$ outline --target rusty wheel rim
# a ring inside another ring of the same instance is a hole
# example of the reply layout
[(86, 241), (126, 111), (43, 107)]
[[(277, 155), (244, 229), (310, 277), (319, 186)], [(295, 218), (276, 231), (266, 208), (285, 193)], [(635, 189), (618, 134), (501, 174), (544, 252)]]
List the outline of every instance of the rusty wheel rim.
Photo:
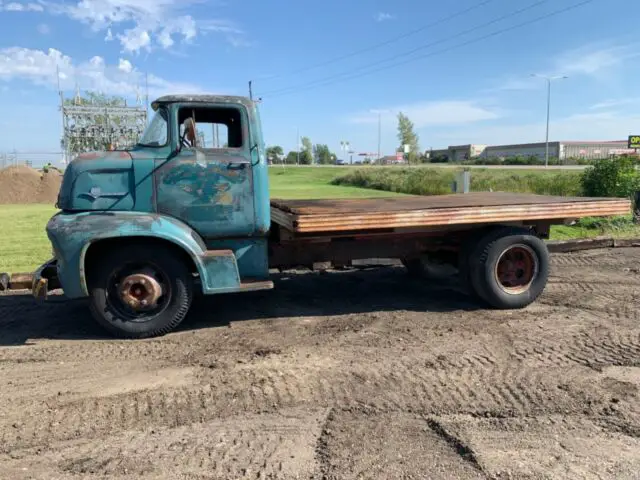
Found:
[(120, 294), (121, 300), (131, 308), (138, 311), (145, 310), (150, 310), (158, 306), (158, 300), (163, 296), (163, 289), (161, 284), (155, 277), (153, 272), (145, 272), (143, 273), (135, 273), (124, 278), (121, 283)]
[(143, 321), (162, 312), (167, 308), (172, 294), (169, 280), (161, 270), (152, 265), (129, 264), (116, 269), (110, 277), (107, 287), (107, 303), (122, 317), (132, 321)]
[(530, 246), (522, 244), (517, 244), (509, 247), (502, 252), (497, 261), (495, 271), (495, 276), (497, 283), (503, 291), (509, 294), (516, 295), (526, 292), (530, 287), (538, 273), (539, 267), (538, 257)]

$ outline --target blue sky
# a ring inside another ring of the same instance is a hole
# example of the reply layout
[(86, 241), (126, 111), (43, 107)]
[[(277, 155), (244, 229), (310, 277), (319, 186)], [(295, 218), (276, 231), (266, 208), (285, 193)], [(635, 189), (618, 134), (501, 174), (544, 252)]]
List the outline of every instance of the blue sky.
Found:
[(402, 110), (415, 122), (422, 150), (466, 143), (498, 144), (544, 140), (546, 107), (546, 81), (529, 75), (567, 75), (569, 79), (553, 81), (551, 139), (574, 140), (621, 139), (640, 130), (640, 92), (637, 87), (640, 74), (640, 37), (636, 18), (637, 0), (593, 0), (564, 13), (555, 13), (585, 0), (455, 0), (447, 2), (420, 0), (326, 0), (322, 2), (283, 0), (64, 0), (0, 0), (0, 150), (57, 150), (61, 130), (56, 91), (56, 65), (60, 71), (63, 90), (72, 95), (75, 86), (135, 98), (137, 84), (144, 95), (144, 75), (148, 75), (150, 95), (192, 92), (246, 94), (248, 80), (253, 79), (255, 95), (262, 97), (262, 115), (267, 143), (295, 149), (297, 129), (316, 143), (326, 143), (338, 151), (340, 140), (348, 140), (356, 151), (376, 151), (378, 114), (382, 120), (382, 151), (390, 155), (397, 147), (395, 114)]

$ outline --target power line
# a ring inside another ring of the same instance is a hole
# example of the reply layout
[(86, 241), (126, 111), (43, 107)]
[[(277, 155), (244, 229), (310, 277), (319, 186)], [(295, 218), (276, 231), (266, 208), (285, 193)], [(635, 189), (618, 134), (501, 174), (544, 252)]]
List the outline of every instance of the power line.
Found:
[(332, 77), (296, 87), (292, 87), (276, 93), (272, 92), (271, 98), (294, 93), (298, 91), (312, 88), (325, 86), (342, 81), (347, 81), (413, 62), (419, 60), (444, 53), (465, 46), (526, 26), (567, 12), (593, 2), (595, 0), (585, 0), (580, 2), (521, 23), (492, 32), (488, 34), (465, 41), (440, 50), (421, 55), (399, 62), (394, 63), (378, 68), (358, 73), (354, 73), (350, 75), (346, 72), (339, 75), (349, 75), (343, 78), (339, 78), (335, 79)]
[[(532, 4), (507, 14), (502, 15), (489, 21), (476, 26), (431, 42), (419, 46), (399, 54), (361, 66), (357, 69), (369, 68), (392, 61), (396, 61), (399, 58), (409, 56), (417, 52), (449, 41), (463, 36), (491, 25), (516, 16), (549, 2), (549, 0), (539, 0)], [(260, 96), (277, 95), (295, 89), (308, 87), (350, 74), (353, 70), (331, 75), (327, 77), (299, 85), (268, 91)]]
[(375, 50), (379, 48), (396, 42), (421, 32), (429, 28), (437, 26), (473, 11), (495, 1), (496, 0), (482, 0), (482, 1), (467, 8), (460, 10), (440, 19), (417, 28), (400, 35), (362, 49), (318, 63), (309, 65), (286, 73), (277, 74), (264, 80), (269, 80), (297, 74), (325, 66), (365, 53)]

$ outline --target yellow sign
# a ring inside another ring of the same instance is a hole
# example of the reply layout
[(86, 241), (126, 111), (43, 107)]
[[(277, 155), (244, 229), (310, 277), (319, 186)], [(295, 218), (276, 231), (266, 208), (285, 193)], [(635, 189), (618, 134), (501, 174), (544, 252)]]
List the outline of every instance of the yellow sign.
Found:
[(628, 143), (628, 148), (631, 149), (640, 149), (640, 135), (635, 135), (633, 136), (629, 136)]

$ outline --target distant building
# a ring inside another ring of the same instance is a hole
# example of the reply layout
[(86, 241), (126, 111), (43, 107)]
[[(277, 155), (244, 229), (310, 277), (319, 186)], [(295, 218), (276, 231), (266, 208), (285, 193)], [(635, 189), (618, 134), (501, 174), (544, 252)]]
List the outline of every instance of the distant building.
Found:
[[(485, 145), (474, 144), (451, 146), (445, 149), (433, 150), (429, 152), (431, 158), (446, 156), (450, 162), (461, 162), (475, 157), (486, 158), (531, 157), (545, 158), (546, 146), (545, 142), (533, 143), (489, 146)], [(615, 141), (561, 141), (549, 142), (549, 157), (562, 160), (574, 158), (587, 159), (596, 159), (635, 153), (635, 150), (628, 149), (627, 140), (619, 140)]]
[[(617, 141), (571, 141), (549, 142), (549, 157), (556, 158), (562, 160), (574, 158), (589, 159), (607, 158), (624, 154), (632, 154), (636, 152), (627, 148), (628, 144), (626, 139)], [(528, 157), (535, 156), (541, 159), (545, 157), (546, 145), (544, 142), (525, 144), (491, 146), (486, 148), (483, 153), (482, 157), (488, 158), (521, 156)]]

